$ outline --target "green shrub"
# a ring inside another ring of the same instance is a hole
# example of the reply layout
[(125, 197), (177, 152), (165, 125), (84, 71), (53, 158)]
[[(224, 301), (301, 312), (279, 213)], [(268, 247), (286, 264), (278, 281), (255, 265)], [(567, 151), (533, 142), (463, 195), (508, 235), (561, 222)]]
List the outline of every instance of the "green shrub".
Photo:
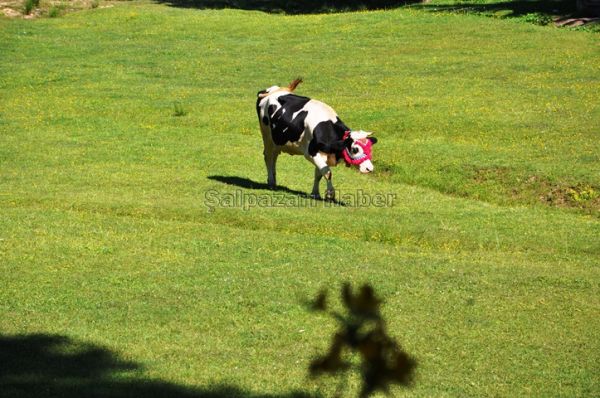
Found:
[(599, 197), (600, 193), (595, 190), (591, 187), (585, 187), (583, 188), (571, 188), (567, 189), (567, 194), (574, 202), (578, 203), (582, 203), (590, 201), (595, 199)]
[(39, 0), (25, 0), (24, 6), (24, 10), (23, 10), (25, 15), (29, 15), (33, 10), (35, 8), (39, 6)]
[(61, 10), (60, 8), (56, 6), (52, 6), (49, 10), (48, 12), (48, 16), (51, 18), (59, 17), (61, 14)]
[(523, 20), (526, 22), (531, 23), (542, 26), (548, 25), (548, 24), (552, 23), (552, 18), (548, 15), (540, 13), (529, 13), (523, 16)]
[(185, 116), (189, 113), (184, 109), (182, 104), (178, 102), (177, 101), (174, 105), (174, 106), (173, 116), (180, 117)]

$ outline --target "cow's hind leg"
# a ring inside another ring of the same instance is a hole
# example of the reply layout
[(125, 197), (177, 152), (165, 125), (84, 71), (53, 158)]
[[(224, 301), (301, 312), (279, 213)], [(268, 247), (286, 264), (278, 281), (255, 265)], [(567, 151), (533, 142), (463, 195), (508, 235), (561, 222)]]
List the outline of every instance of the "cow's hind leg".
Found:
[(264, 153), (264, 158), (268, 176), (267, 181), (269, 188), (274, 189), (276, 186), (276, 163), (278, 154), (275, 150), (265, 148)]
[(326, 177), (327, 184), (326, 199), (329, 200), (334, 200), (335, 198), (335, 192), (332, 181), (332, 173), (328, 166), (327, 165), (327, 170), (324, 175), (325, 179)]

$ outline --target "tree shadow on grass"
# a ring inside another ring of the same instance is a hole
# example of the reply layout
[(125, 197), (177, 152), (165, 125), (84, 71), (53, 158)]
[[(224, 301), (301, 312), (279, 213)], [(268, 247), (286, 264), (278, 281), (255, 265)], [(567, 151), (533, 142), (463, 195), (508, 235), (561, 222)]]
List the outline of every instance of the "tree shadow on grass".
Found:
[(151, 398), (155, 397), (178, 398), (319, 398), (302, 392), (295, 392), (279, 395), (264, 394), (247, 392), (235, 386), (223, 385), (208, 386), (201, 388), (184, 386), (159, 380), (136, 378), (126, 373), (141, 369), (139, 364), (121, 359), (115, 354), (105, 348), (88, 343), (76, 342), (65, 336), (42, 334), (0, 336), (0, 398), (31, 398), (84, 398)]
[(157, 0), (157, 1), (174, 7), (208, 9), (223, 9), (227, 8), (247, 10), (256, 10), (271, 13), (304, 14), (309, 14), (352, 11), (361, 10), (368, 10), (394, 8), (417, 2), (421, 0), (286, 0), (175, 0)]
[(345, 207), (345, 203), (335, 200), (326, 200), (321, 198), (315, 199), (304, 192), (295, 190), (284, 186), (278, 185), (274, 188), (271, 188), (268, 184), (256, 182), (247, 178), (234, 176), (226, 176), (212, 175), (207, 177), (208, 179), (226, 184), (235, 186), (246, 189), (267, 190), (274, 192), (281, 192), (297, 196), (303, 199), (309, 199), (319, 201), (326, 201), (334, 205)]
[(481, 3), (474, 1), (466, 1), (453, 4), (438, 4), (424, 3), (414, 7), (431, 11), (437, 11), (458, 12), (488, 14), (497, 14), (503, 17), (521, 17), (530, 14), (539, 14), (549, 16), (564, 15), (576, 13), (576, 1), (572, 0), (517, 0), (512, 1), (489, 3)]

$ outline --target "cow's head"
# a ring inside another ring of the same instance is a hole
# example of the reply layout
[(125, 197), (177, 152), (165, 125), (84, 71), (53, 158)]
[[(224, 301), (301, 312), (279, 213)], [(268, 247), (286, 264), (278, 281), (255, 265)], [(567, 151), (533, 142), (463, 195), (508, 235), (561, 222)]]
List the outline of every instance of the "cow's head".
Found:
[(369, 173), (373, 171), (374, 167), (372, 161), (372, 147), (378, 140), (374, 137), (369, 136), (373, 133), (360, 130), (358, 131), (347, 131), (344, 136), (344, 149), (342, 153), (348, 167), (352, 165), (358, 166), (361, 173)]

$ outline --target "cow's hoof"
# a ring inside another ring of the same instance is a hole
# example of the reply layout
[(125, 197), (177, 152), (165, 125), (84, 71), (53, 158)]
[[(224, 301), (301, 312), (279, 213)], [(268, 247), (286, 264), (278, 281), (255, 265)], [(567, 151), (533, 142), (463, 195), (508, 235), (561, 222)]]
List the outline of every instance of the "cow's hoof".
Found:
[(311, 193), (310, 196), (310, 198), (317, 200), (321, 200), (321, 197), (319, 193)]
[(271, 190), (276, 190), (277, 188), (276, 184), (268, 184), (268, 189)]
[(335, 191), (331, 190), (328, 190), (326, 193), (326, 200), (331, 201), (335, 200)]

